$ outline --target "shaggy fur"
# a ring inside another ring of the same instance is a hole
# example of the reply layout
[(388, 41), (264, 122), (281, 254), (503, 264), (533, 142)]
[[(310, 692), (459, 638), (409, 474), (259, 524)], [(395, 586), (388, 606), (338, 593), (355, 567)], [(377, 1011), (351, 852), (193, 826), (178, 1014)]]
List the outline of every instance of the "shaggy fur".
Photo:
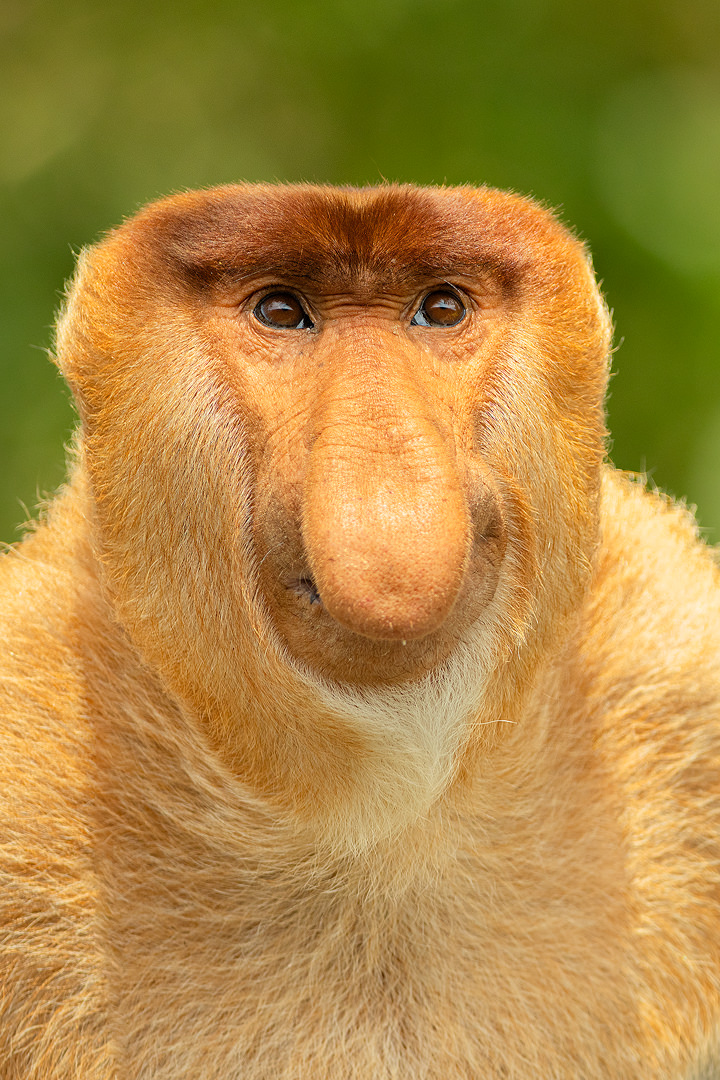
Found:
[[(84, 255), (58, 330), (58, 361), (74, 391), (82, 422), (69, 480), (36, 530), (4, 557), (0, 572), (1, 682), (0, 1077), (4, 1080), (686, 1080), (714, 1076), (720, 1013), (720, 593), (717, 567), (686, 511), (602, 464), (610, 324), (582, 247), (537, 205), (496, 191), (238, 186), (178, 196), (151, 206)], [(419, 325), (412, 320), (428, 293), (452, 287), (467, 309), (457, 326)], [(313, 326), (266, 326), (256, 314), (263, 295), (294, 294)]]

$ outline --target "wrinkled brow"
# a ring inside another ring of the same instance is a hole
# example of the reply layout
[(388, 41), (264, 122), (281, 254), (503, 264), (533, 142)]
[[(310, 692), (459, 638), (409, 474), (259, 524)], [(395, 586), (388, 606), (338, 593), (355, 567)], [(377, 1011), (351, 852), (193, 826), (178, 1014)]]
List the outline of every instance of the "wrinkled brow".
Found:
[(398, 188), (351, 191), (301, 187), (292, 189), (239, 189), (236, 196), (211, 197), (188, 211), (170, 212), (155, 231), (166, 257), (193, 283), (226, 284), (262, 276), (311, 284), (321, 290), (405, 289), (423, 282), (457, 278), (490, 279), (509, 289), (520, 273), (523, 260), (489, 215), (476, 214), (466, 203), (432, 191)]

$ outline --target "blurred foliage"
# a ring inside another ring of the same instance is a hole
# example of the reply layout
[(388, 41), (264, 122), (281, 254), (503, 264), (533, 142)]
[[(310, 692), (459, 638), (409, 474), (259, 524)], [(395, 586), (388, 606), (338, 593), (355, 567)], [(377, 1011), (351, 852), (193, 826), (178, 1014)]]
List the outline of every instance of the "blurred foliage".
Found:
[(427, 183), (487, 183), (534, 195), (557, 210), (588, 241), (617, 324), (618, 344), (610, 405), (614, 461), (623, 468), (647, 470), (656, 484), (699, 504), (700, 521), (716, 539), (720, 534), (720, 4), (715, 0), (273, 0), (262, 4), (241, 0), (121, 0), (113, 5), (90, 0), (2, 0), (0, 7), (0, 387), (0, 538), (9, 540), (40, 492), (56, 487), (64, 472), (62, 447), (74, 422), (68, 396), (47, 357), (53, 317), (77, 250), (149, 199), (175, 190), (235, 180), (310, 180), (362, 184), (386, 178)]

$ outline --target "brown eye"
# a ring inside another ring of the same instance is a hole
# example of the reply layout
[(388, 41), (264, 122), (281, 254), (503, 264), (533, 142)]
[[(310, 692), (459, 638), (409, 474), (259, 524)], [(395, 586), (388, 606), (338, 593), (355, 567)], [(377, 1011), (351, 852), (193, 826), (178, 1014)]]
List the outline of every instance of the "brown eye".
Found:
[(314, 324), (305, 311), (299, 300), (290, 292), (276, 292), (265, 296), (256, 306), (253, 312), (254, 316), (262, 323), (270, 327), (286, 329), (311, 329)]
[(427, 295), (411, 321), (411, 325), (448, 327), (453, 326), (460, 322), (466, 313), (465, 307), (456, 293), (448, 289), (437, 289)]

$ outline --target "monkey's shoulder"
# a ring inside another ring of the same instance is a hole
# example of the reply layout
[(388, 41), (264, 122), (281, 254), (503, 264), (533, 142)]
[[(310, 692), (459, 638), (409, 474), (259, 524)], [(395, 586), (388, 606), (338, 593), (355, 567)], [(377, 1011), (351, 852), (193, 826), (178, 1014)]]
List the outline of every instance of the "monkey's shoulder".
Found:
[(703, 843), (707, 874), (715, 874), (720, 852), (720, 577), (715, 552), (701, 541), (694, 518), (687, 508), (617, 472), (607, 471), (603, 479), (602, 534), (595, 579), (583, 617), (577, 652), (576, 680), (586, 714), (592, 716), (599, 750), (621, 786), (636, 837), (660, 850), (684, 832), (691, 846)]
[(717, 551), (703, 542), (693, 514), (687, 506), (647, 487), (633, 476), (609, 468), (603, 472), (600, 536), (595, 579), (591, 595), (591, 611), (597, 621), (612, 629), (616, 654), (621, 640), (643, 647), (653, 641), (658, 661), (666, 669), (677, 659), (678, 663), (701, 662), (703, 646), (716, 661), (720, 647), (720, 564)]

